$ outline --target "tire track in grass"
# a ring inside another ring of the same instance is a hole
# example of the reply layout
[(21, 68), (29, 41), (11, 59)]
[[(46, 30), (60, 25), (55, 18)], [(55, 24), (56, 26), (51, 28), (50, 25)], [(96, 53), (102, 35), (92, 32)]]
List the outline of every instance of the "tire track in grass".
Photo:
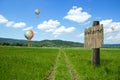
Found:
[(72, 66), (64, 50), (65, 49), (59, 49), (59, 54), (58, 54), (54, 65), (51, 69), (48, 75), (45, 79), (46, 80), (80, 80), (80, 79), (76, 71)]
[(78, 74), (74, 68), (73, 69), (72, 65), (69, 60), (67, 56), (65, 51), (63, 49), (63, 51), (65, 58), (66, 63), (70, 73), (72, 78), (72, 80), (80, 80), (80, 78)]
[(55, 80), (55, 75), (58, 64), (61, 54), (61, 50), (59, 48), (59, 52), (55, 61), (54, 65), (50, 70), (48, 76), (43, 80)]
[(67, 65), (65, 61), (65, 57), (63, 52), (61, 48), (61, 52), (60, 50), (61, 54), (61, 56), (57, 67), (55, 76), (55, 80), (72, 80), (71, 76), (68, 69)]

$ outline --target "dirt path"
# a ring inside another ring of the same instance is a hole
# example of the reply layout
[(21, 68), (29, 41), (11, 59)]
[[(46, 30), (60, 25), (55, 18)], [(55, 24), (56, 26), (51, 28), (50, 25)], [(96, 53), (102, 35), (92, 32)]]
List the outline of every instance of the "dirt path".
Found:
[(60, 50), (59, 48), (59, 52), (55, 61), (55, 63), (53, 67), (51, 69), (48, 75), (45, 79), (46, 80), (55, 80), (55, 75), (57, 67), (61, 54)]
[(77, 72), (76, 71), (72, 66), (72, 65), (69, 60), (67, 56), (65, 51), (63, 51), (65, 58), (66, 63), (70, 73), (71, 74), (72, 80), (80, 80), (80, 78)]
[[(48, 75), (45, 79), (46, 80), (53, 80), (57, 79), (56, 76), (57, 73), (56, 72), (58, 71), (59, 74), (58, 75), (63, 77), (62, 78), (57, 80), (61, 80), (64, 76), (66, 78), (66, 75), (63, 76), (64, 75), (59, 72), (60, 70), (59, 71), (60, 68), (58, 67), (63, 67), (61, 69), (65, 67), (66, 66), (67, 69), (68, 70), (63, 71), (67, 74), (71, 75), (69, 76), (70, 78), (68, 79), (76, 80), (80, 80), (80, 78), (76, 71), (72, 66), (72, 65), (69, 60), (64, 49), (59, 49), (59, 54), (58, 54), (54, 65), (51, 69)], [(64, 63), (61, 63), (61, 59), (64, 60)], [(60, 66), (59, 64), (63, 64), (64, 66)], [(66, 71), (69, 72), (67, 73), (66, 72)], [(58, 69), (59, 70), (57, 70), (57, 69)], [(66, 80), (67, 79), (65, 79), (65, 80)]]

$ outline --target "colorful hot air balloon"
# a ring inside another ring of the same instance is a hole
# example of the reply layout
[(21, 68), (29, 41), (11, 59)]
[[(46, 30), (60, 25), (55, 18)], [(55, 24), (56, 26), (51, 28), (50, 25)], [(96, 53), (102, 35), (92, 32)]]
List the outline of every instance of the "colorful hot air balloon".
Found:
[(27, 40), (31, 40), (33, 38), (34, 34), (35, 33), (31, 30), (27, 30), (25, 33), (25, 37)]
[(40, 14), (40, 10), (38, 9), (37, 10), (36, 8), (35, 13), (37, 16)]
[(24, 35), (25, 37), (28, 41), (28, 46), (30, 46), (30, 41), (33, 37), (34, 36), (34, 32), (31, 30), (27, 30)]
[(113, 32), (115, 30), (116, 29), (112, 26), (111, 28)]

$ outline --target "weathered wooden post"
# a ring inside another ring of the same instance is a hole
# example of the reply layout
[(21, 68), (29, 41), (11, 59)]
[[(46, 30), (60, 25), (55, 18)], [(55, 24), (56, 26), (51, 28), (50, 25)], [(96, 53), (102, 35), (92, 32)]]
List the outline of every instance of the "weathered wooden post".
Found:
[(92, 59), (91, 63), (94, 65), (100, 65), (100, 48), (93, 48), (92, 51)]
[(103, 35), (104, 37), (103, 32), (103, 25), (100, 25), (99, 21), (93, 21), (93, 24), (91, 28), (86, 28), (85, 31), (85, 38), (84, 47), (87, 48), (91, 48), (92, 50), (92, 58), (91, 63), (94, 65), (100, 65), (100, 48), (103, 43)]
[[(100, 48), (92, 48), (92, 59), (91, 63), (94, 65), (99, 65), (100, 63)], [(91, 26), (95, 27), (99, 26), (99, 21), (93, 21), (93, 25)], [(97, 43), (99, 42), (95, 43), (95, 44), (99, 44)], [(96, 38), (98, 37), (96, 36), (95, 36)]]

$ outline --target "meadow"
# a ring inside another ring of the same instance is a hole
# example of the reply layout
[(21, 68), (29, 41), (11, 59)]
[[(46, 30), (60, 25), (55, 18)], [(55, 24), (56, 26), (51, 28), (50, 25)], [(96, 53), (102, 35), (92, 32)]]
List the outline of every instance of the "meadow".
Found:
[(101, 52), (100, 56), (101, 58), (101, 62), (100, 66), (94, 67), (96, 66), (91, 65), (91, 58), (92, 52), (91, 50), (81, 49), (66, 49), (66, 53), (70, 53), (68, 54), (67, 54), (73, 66), (76, 70), (80, 76), (81, 79), (84, 80), (120, 80), (120, 48), (102, 48), (100, 52)]
[(54, 64), (54, 62), (58, 53), (58, 49), (54, 49), (38, 48), (21, 48), (17, 47), (19, 48), (4, 47), (0, 47), (0, 80), (44, 80), (45, 76), (47, 76), (48, 73), (50, 69)]
[(36, 48), (18, 47), (0, 47), (0, 80), (120, 80), (120, 76), (119, 78), (120, 72), (120, 48), (101, 48), (101, 52), (100, 56), (101, 58), (101, 62), (100, 66), (96, 66), (91, 65), (91, 58), (92, 52), (90, 49), (78, 48)]

